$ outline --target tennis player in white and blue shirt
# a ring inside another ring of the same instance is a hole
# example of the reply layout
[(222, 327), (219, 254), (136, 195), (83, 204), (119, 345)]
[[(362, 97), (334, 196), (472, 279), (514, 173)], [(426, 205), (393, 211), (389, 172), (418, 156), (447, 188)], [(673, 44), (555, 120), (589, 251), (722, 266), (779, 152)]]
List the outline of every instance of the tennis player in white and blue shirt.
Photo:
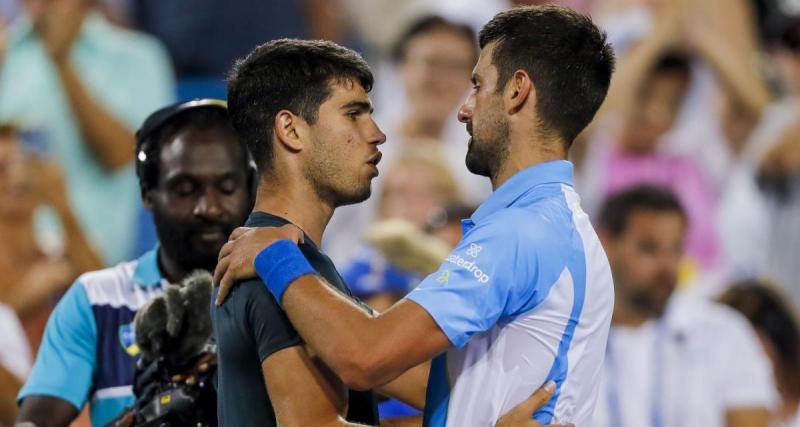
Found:
[(590, 418), (599, 387), (599, 380), (613, 305), (613, 286), (608, 261), (586, 214), (580, 209), (578, 197), (572, 186), (572, 165), (566, 161), (552, 161), (527, 168), (510, 178), (463, 224), (464, 238), (437, 272), (423, 281), (407, 298), (423, 307), (433, 318), (454, 347), (433, 360), (428, 387), (426, 410), (427, 426), (489, 425), (547, 380), (556, 381), (557, 391), (552, 400), (536, 414), (539, 421), (564, 420), (581, 425)]
[[(381, 315), (369, 314), (325, 284), (295, 245), (304, 234), (296, 228), (238, 229), (221, 252), (216, 277), (221, 287), (217, 301), (221, 304), (235, 280), (258, 274), (310, 348), (352, 389), (368, 389), (391, 383), (415, 391), (413, 368), (433, 358), (428, 378), (423, 426), (489, 426), (550, 379), (557, 385), (552, 399), (534, 414), (533, 426), (555, 422), (589, 426), (598, 394), (615, 294), (609, 264), (599, 240), (573, 188), (573, 166), (566, 158), (571, 143), (591, 120), (605, 97), (613, 68), (613, 53), (603, 34), (588, 18), (560, 6), (519, 7), (497, 15), (480, 32), (481, 55), (472, 75), (473, 91), (458, 113), (471, 137), (466, 162), (469, 171), (491, 178), (494, 192), (463, 225), (464, 237), (440, 267), (405, 298)], [(371, 178), (359, 165), (342, 164), (340, 182), (360, 183)], [(337, 206), (335, 199), (321, 200), (317, 206), (322, 210)], [(353, 131), (367, 125), (368, 115), (362, 124), (356, 118)], [(321, 230), (303, 230), (310, 236)]]

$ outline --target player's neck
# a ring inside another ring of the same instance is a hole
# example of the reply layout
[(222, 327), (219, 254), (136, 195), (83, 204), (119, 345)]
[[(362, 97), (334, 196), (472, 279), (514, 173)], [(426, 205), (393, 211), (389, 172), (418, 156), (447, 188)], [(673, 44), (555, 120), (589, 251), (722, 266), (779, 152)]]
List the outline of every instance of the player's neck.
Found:
[(567, 156), (567, 152), (563, 147), (563, 143), (555, 139), (548, 139), (538, 136), (522, 138), (516, 137), (512, 134), (508, 153), (499, 170), (494, 176), (490, 177), (494, 191), (506, 181), (517, 173), (534, 165), (550, 161), (559, 160), (566, 160)]
[(323, 233), (333, 213), (334, 207), (320, 199), (314, 190), (303, 181), (286, 185), (282, 185), (279, 180), (270, 185), (260, 185), (257, 195), (254, 210), (266, 212), (284, 218), (302, 229), (315, 244), (320, 245)]

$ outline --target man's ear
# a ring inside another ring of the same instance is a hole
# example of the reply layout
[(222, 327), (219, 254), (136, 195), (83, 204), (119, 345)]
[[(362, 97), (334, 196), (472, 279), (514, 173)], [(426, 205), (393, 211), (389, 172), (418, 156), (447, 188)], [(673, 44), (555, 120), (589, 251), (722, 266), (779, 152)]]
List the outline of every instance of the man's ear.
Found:
[(275, 117), (274, 126), (274, 134), (278, 142), (287, 149), (293, 152), (300, 152), (304, 147), (304, 139), (307, 129), (307, 123), (300, 117), (288, 110), (280, 110)]
[(505, 93), (505, 97), (507, 101), (508, 114), (513, 114), (522, 109), (528, 100), (535, 100), (535, 89), (533, 82), (528, 73), (523, 70), (516, 70), (506, 85)]

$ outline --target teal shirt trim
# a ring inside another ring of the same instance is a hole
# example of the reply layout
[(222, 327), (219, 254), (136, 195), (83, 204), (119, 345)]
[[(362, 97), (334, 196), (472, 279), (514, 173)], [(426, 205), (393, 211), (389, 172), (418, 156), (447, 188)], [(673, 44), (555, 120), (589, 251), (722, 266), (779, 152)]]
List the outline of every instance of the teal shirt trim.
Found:
[(159, 284), (163, 278), (158, 262), (159, 245), (155, 245), (157, 246), (141, 256), (132, 276), (132, 281), (138, 285), (145, 288), (155, 286)]

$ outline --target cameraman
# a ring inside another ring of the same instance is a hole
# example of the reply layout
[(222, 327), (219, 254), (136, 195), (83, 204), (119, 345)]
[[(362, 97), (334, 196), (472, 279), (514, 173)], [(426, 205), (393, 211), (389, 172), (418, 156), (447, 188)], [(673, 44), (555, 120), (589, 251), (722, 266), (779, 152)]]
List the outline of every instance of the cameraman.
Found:
[(247, 150), (240, 142), (228, 119), (226, 103), (216, 100), (197, 100), (168, 107), (151, 114), (137, 134), (136, 165), (144, 205), (152, 212), (161, 245), (137, 259), (103, 270), (87, 273), (78, 278), (51, 315), (32, 373), (18, 396), (21, 408), (17, 422), (33, 422), (37, 427), (66, 426), (77, 417), (84, 404), (89, 400), (92, 426), (104, 426), (134, 402), (132, 387), (138, 351), (132, 323), (136, 312), (150, 299), (162, 293), (165, 283), (178, 283), (195, 269), (214, 270), (218, 252), (232, 230), (243, 223), (252, 206), (251, 179), (254, 172)]

